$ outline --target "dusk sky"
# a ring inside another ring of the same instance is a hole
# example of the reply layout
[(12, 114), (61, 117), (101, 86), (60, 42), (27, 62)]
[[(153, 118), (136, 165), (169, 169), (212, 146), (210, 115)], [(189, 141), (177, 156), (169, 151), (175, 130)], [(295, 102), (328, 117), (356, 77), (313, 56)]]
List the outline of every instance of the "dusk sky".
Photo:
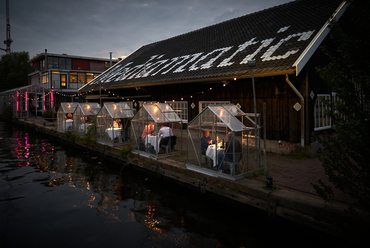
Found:
[[(31, 58), (47, 49), (48, 53), (52, 53), (103, 58), (108, 58), (111, 51), (113, 58), (121, 58), (130, 54), (141, 46), (169, 38), (208, 26), (285, 3), (292, 0), (230, 0), (226, 1), (218, 0), (100, 0), (9, 0), (10, 11), (11, 40), (11, 52), (28, 51)], [(6, 38), (6, 21), (5, 0), (0, 0), (0, 48), (7, 48), (3, 42)], [(0, 50), (0, 56), (6, 53)]]

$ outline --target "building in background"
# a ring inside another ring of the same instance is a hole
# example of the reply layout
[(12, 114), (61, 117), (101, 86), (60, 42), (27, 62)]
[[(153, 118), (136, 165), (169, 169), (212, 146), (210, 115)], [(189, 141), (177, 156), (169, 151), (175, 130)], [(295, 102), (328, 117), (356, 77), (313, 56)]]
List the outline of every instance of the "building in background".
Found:
[(30, 61), (32, 68), (31, 72), (28, 76), (29, 80), (29, 85), (39, 85), (55, 93), (54, 100), (56, 104), (65, 101), (72, 102), (76, 101), (81, 103), (85, 99), (78, 93), (78, 89), (95, 78), (111, 66), (117, 63), (118, 60), (114, 60), (110, 57), (109, 59), (77, 56), (64, 54), (56, 54), (48, 53), (46, 49), (45, 52), (37, 55), (33, 58)]
[(13, 117), (23, 118), (27, 118), (35, 116), (41, 116), (46, 111), (52, 110), (57, 111), (54, 107), (59, 106), (60, 102), (84, 102), (85, 98), (83, 94), (78, 94), (78, 89), (92, 80), (111, 66), (117, 63), (118, 59), (112, 59), (112, 53), (110, 53), (110, 58), (98, 58), (78, 56), (63, 54), (56, 54), (48, 53), (46, 49), (45, 52), (37, 55), (29, 61), (32, 67), (31, 71), (28, 75), (28, 86), (11, 89), (0, 93), (0, 111), (7, 106), (12, 106), (12, 113)]

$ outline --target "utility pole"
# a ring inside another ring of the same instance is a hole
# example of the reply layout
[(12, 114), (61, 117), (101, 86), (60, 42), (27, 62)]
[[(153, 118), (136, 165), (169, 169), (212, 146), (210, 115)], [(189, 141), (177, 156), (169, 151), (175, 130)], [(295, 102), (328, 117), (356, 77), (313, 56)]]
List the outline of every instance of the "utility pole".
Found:
[(10, 54), (11, 50), (10, 51), (10, 46), (13, 41), (14, 40), (11, 40), (10, 28), (9, 13), (9, 0), (6, 0), (6, 40), (4, 40), (4, 44), (6, 44), (6, 49), (0, 48), (2, 50), (6, 51), (6, 54)]

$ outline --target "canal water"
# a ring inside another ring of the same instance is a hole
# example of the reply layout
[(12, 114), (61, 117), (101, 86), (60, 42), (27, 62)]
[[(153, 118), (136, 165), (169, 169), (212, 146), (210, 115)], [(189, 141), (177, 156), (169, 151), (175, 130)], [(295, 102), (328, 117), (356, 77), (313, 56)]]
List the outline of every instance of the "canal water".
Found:
[(144, 173), (128, 166), (122, 166), (104, 159), (88, 151), (21, 128), (0, 122), (0, 247), (168, 247), (274, 247), (278, 246), (289, 247), (308, 247), (323, 245), (341, 247), (337, 239), (283, 220), (272, 220), (267, 218), (266, 213), (246, 206), (205, 194)]

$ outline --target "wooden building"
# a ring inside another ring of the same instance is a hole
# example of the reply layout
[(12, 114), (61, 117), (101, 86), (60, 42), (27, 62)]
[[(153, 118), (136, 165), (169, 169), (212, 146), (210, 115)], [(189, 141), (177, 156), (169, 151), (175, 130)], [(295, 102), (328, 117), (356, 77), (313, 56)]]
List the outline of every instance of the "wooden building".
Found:
[[(279, 140), (295, 147), (302, 147), (311, 143), (311, 131), (330, 128), (331, 124), (324, 112), (326, 107), (322, 103), (322, 99), (330, 97), (330, 89), (322, 83), (314, 68), (325, 62), (319, 46), (326, 42), (325, 38), (329, 31), (328, 26), (331, 20), (339, 18), (345, 10), (347, 3), (340, 0), (301, 0), (294, 1), (197, 30), (171, 38), (143, 46), (87, 84), (80, 88), (78, 92), (88, 95), (87, 99), (96, 99), (101, 95), (102, 99), (116, 97), (118, 101), (127, 101), (138, 107), (144, 102), (166, 102), (179, 112), (182, 119), (190, 121), (200, 113), (207, 105), (217, 103), (233, 103), (245, 112), (254, 113), (254, 104), (252, 75), (255, 81), (257, 112), (262, 114), (264, 103), (266, 107), (266, 139), (277, 145)], [(257, 62), (254, 67), (248, 66), (248, 60)]]

